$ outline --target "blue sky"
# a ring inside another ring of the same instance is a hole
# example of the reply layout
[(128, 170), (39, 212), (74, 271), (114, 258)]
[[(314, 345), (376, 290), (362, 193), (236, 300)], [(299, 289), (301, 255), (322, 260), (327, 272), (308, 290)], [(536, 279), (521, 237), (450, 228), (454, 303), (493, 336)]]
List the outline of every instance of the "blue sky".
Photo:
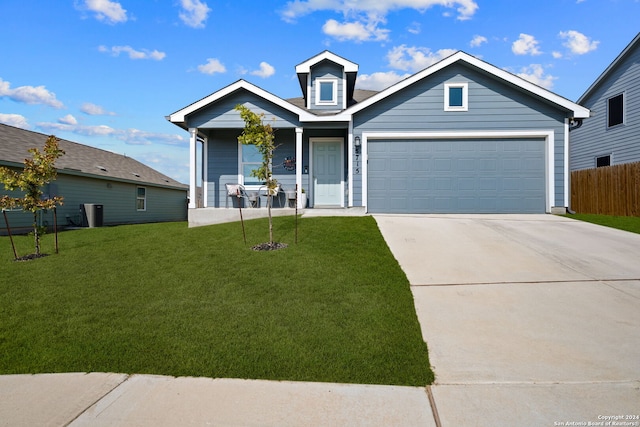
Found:
[(1, 0), (0, 11), (0, 122), (56, 136), (133, 157), (180, 181), (188, 182), (188, 133), (167, 122), (164, 117), (242, 78), (284, 98), (301, 96), (294, 66), (327, 49), (360, 65), (357, 88), (380, 90), (460, 49), (527, 79), (575, 102), (640, 30), (640, 0), (339, 0), (253, 1), (229, 0)]

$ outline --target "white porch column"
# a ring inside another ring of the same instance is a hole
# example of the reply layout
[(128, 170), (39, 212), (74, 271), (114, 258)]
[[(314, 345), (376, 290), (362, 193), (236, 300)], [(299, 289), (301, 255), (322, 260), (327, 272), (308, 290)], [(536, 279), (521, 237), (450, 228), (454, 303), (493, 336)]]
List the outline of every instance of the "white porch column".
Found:
[(303, 128), (295, 128), (296, 134), (296, 185), (297, 189), (296, 200), (296, 204), (298, 208), (304, 208), (304, 206), (301, 206), (302, 175), (303, 161), (303, 137)]
[(190, 146), (189, 144), (190, 152), (190, 160), (189, 164), (190, 169), (189, 176), (189, 189), (190, 193), (189, 204), (189, 209), (195, 209), (197, 206), (197, 128), (189, 128), (190, 140)]

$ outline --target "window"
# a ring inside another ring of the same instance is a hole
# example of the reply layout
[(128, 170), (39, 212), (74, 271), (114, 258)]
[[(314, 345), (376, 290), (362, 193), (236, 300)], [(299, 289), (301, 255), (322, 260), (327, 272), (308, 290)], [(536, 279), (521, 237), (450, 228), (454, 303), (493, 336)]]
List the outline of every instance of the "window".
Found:
[(596, 157), (596, 168), (610, 166), (611, 164), (611, 155), (603, 155), (605, 156), (600, 156)]
[(247, 145), (243, 144), (240, 146), (241, 150), (241, 168), (243, 180), (242, 184), (246, 186), (249, 185), (261, 185), (262, 183), (255, 177), (251, 175), (252, 170), (259, 168), (262, 164), (262, 156), (255, 145), (249, 144)]
[(607, 103), (608, 121), (608, 127), (612, 127), (624, 123), (624, 94), (620, 94), (608, 99)]
[(146, 211), (146, 188), (142, 187), (137, 187), (136, 203), (136, 207), (138, 211)]
[(445, 83), (444, 100), (444, 111), (468, 111), (468, 83)]
[(334, 79), (316, 79), (316, 105), (337, 105), (337, 81)]

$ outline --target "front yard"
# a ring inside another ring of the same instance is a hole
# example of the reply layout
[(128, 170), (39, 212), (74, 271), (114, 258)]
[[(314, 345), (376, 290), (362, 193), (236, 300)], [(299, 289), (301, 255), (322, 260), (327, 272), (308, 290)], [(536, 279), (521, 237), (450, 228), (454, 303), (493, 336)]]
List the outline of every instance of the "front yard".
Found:
[[(136, 225), (68, 231), (59, 235), (60, 254), (26, 262), (14, 262), (8, 237), (0, 238), (0, 374), (55, 372), (108, 372), (306, 381), (407, 385), (426, 385), (433, 379), (407, 279), (390, 252), (371, 217), (299, 219), (299, 244), (294, 244), (294, 217), (281, 217), (274, 220), (275, 239), (290, 244), (287, 249), (269, 252), (254, 252), (248, 247), (267, 240), (266, 220), (247, 221), (247, 246), (243, 241), (239, 222), (191, 229), (184, 223)], [(21, 256), (32, 251), (32, 239), (25, 236), (15, 238)], [(42, 252), (53, 253), (53, 235), (45, 235)]]

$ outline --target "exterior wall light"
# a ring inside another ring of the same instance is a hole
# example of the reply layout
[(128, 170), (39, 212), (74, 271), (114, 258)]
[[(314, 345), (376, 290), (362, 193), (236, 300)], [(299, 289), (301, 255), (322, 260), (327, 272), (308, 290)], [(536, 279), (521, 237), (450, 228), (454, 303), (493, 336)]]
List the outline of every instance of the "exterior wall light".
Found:
[(360, 136), (356, 136), (354, 140), (355, 148), (355, 153), (356, 155), (360, 155), (361, 151), (361, 140)]

